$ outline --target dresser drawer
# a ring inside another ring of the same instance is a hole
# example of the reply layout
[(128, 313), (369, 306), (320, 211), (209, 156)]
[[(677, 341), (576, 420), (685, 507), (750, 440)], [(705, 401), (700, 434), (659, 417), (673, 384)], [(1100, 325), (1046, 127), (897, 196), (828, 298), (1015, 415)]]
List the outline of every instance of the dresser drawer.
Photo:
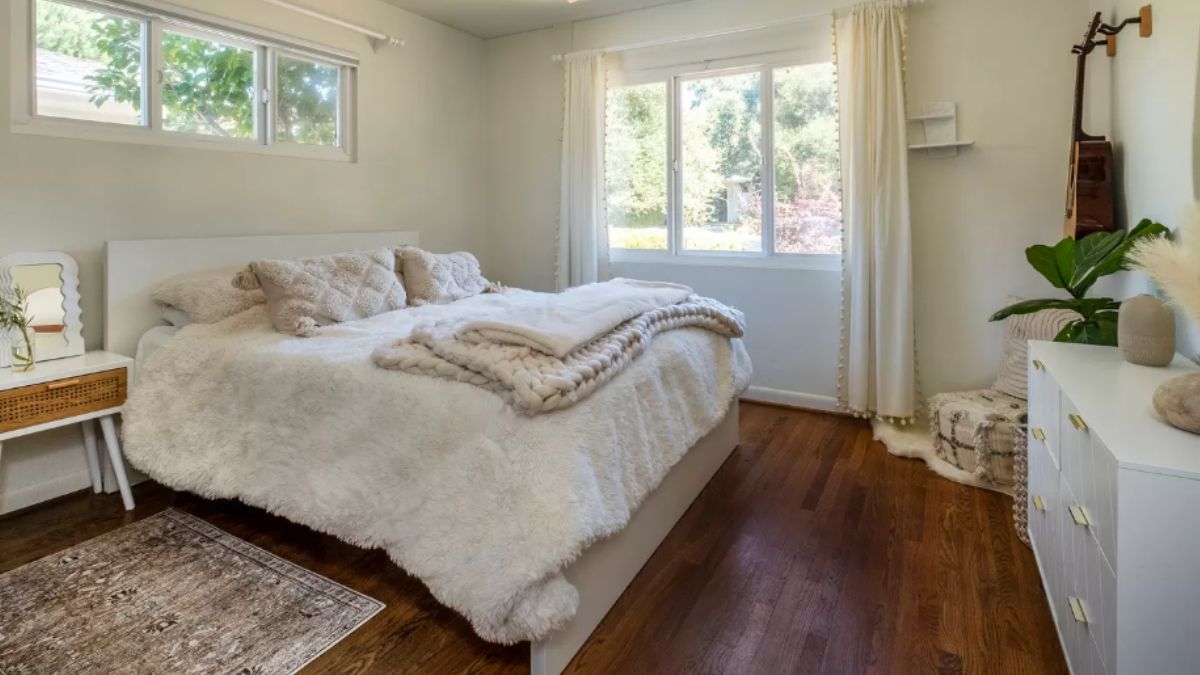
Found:
[[(1061, 543), (1064, 549), (1062, 577), (1056, 601), (1056, 614), (1073, 673), (1103, 673), (1115, 667), (1116, 639), (1116, 577), (1090, 533), (1076, 525), (1070, 512), (1065, 509), (1058, 514), (1063, 527)], [(1065, 505), (1078, 500), (1064, 480), (1060, 486), (1060, 494)]]
[(1060, 389), (1042, 362), (1032, 357), (1028, 365), (1028, 420), (1029, 447), (1040, 444), (1047, 448), (1056, 468), (1061, 468), (1060, 446)]
[(1066, 395), (1061, 397), (1062, 474), (1070, 486), (1074, 501), (1066, 507), (1073, 510), (1074, 521), (1091, 533), (1111, 567), (1117, 571), (1116, 544), (1117, 464), (1115, 459)]
[(1048, 590), (1052, 592), (1056, 581), (1052, 576), (1061, 565), (1055, 519), (1059, 508), (1059, 473), (1052, 461), (1047, 449), (1041, 445), (1030, 445), (1028, 449), (1028, 479), (1027, 492), (1028, 496), (1027, 515), (1031, 542), (1043, 573)]
[(127, 392), (127, 369), (121, 368), (73, 378), (69, 378), (12, 389), (0, 392), (0, 433), (21, 429), (89, 413), (119, 407), (125, 403)]

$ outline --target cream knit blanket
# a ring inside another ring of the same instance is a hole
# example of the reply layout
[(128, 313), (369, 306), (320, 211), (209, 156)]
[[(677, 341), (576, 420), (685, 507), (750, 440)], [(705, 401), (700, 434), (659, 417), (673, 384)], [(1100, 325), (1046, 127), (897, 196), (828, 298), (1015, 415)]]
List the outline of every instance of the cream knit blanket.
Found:
[(377, 349), (373, 355), (374, 363), (383, 368), (468, 383), (497, 393), (522, 414), (535, 415), (569, 407), (586, 398), (622, 371), (629, 363), (646, 349), (655, 335), (666, 330), (691, 327), (702, 328), (729, 338), (742, 338), (745, 326), (743, 314), (714, 300), (693, 295), (682, 302), (647, 310), (563, 357), (545, 352), (528, 345), (492, 341), (485, 332), (467, 329), (470, 322), (444, 322), (415, 328), (409, 337)]

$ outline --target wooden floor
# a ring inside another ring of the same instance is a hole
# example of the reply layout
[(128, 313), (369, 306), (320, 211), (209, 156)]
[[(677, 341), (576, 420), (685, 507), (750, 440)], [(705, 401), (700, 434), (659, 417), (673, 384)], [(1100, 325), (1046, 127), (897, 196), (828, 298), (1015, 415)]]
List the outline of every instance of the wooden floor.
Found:
[[(678, 524), (573, 662), (570, 672), (583, 673), (1057, 673), (1067, 672), (1030, 551), (1014, 537), (1009, 498), (955, 484), (935, 476), (921, 462), (892, 457), (872, 439), (865, 421), (747, 404), (742, 406), (741, 445)], [(250, 542), (385, 602), (388, 608), (315, 662), (305, 673), (528, 673), (528, 646), (498, 647), (476, 639), (464, 619), (439, 605), (419, 582), (397, 569), (382, 552), (361, 550), (237, 503), (207, 501), (146, 483), (135, 490), (139, 506), (133, 514), (122, 512), (118, 496), (75, 495), (0, 519), (0, 573), (171, 506), (192, 513)]]

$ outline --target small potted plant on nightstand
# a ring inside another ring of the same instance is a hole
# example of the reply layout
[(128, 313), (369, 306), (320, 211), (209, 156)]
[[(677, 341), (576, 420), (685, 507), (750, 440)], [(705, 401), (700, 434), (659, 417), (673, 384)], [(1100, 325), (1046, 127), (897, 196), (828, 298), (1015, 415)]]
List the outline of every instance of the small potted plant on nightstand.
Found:
[[(18, 286), (13, 289), (11, 293), (0, 293), (0, 330), (9, 334), (14, 368), (22, 372), (32, 370), (35, 364), (34, 342), (31, 335), (30, 321), (27, 310), (27, 298), (25, 292)], [(12, 333), (18, 333), (19, 337), (17, 341), (12, 340)]]

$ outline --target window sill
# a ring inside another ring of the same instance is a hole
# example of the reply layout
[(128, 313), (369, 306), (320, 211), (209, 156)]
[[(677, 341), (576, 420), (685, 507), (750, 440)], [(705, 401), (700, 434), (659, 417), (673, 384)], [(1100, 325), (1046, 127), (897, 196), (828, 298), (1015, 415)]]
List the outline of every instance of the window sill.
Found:
[(313, 146), (285, 143), (264, 145), (252, 140), (233, 139), (155, 130), (139, 126), (126, 126), (108, 123), (41, 117), (14, 118), (9, 126), (12, 133), (83, 140), (224, 151), (270, 156), (344, 162), (353, 162), (357, 160), (341, 148)]
[(702, 267), (730, 267), (841, 272), (841, 256), (833, 254), (789, 254), (779, 255), (739, 254), (714, 254), (694, 253), (674, 255), (665, 252), (621, 250), (615, 249), (610, 251), (610, 263), (617, 264), (676, 265)]

